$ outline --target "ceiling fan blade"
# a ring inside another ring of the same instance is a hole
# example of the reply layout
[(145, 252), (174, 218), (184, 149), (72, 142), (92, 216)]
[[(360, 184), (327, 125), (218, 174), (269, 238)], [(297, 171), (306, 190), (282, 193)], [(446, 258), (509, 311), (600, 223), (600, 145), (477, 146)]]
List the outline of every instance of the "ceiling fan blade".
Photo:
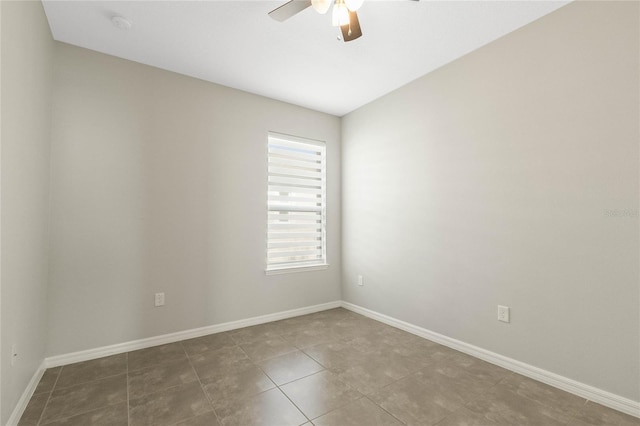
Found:
[(305, 9), (311, 6), (311, 0), (292, 0), (275, 9), (268, 13), (269, 16), (278, 21), (282, 22), (290, 18)]
[(362, 32), (357, 14), (355, 11), (349, 11), (349, 17), (350, 23), (342, 26), (341, 25), (341, 30), (343, 37), (344, 42), (348, 42), (356, 39), (362, 36)]

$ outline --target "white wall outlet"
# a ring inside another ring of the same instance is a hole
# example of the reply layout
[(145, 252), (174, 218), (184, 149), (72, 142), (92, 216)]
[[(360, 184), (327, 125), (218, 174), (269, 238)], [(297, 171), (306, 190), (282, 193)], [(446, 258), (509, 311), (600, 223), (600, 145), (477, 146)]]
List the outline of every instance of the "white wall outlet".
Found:
[(364, 286), (363, 276), (362, 275), (358, 275), (358, 286)]
[(17, 344), (13, 344), (11, 347), (11, 366), (14, 366), (17, 361), (18, 355), (18, 351)]
[(504, 306), (498, 305), (498, 320), (504, 322), (509, 323), (510, 321), (510, 308), (506, 306)]
[(163, 293), (156, 293), (155, 296), (155, 306), (157, 307), (166, 305), (165, 304), (165, 294)]

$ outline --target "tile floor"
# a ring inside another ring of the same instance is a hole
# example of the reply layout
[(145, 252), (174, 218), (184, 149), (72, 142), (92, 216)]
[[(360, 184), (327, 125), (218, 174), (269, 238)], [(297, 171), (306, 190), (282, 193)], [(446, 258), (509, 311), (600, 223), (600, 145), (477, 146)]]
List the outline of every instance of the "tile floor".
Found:
[(192, 426), (217, 425), (340, 425), (390, 425), (487, 426), (564, 425), (571, 426), (640, 425), (640, 420), (564, 392), (445, 347), (343, 309), (335, 309), (318, 313), (55, 368), (46, 371), (21, 420), (20, 425), (93, 425), (108, 426), (169, 425)]

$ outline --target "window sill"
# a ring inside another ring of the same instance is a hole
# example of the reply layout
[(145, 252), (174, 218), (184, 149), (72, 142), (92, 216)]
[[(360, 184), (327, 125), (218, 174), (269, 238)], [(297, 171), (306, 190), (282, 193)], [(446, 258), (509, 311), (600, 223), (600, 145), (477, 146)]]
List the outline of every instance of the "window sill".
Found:
[(275, 275), (291, 273), (303, 272), (323, 270), (328, 269), (329, 264), (322, 264), (320, 265), (307, 266), (297, 267), (291, 267), (276, 269), (265, 270), (265, 275)]

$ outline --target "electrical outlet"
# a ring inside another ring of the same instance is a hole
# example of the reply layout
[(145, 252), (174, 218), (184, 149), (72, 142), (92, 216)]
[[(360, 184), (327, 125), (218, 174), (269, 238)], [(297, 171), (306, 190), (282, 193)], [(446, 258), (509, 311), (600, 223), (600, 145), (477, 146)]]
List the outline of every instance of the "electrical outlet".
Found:
[(13, 344), (11, 347), (11, 366), (13, 367), (17, 361), (18, 355), (18, 351), (17, 344)]
[(510, 321), (510, 308), (506, 306), (504, 306), (498, 305), (498, 319), (499, 321), (509, 323)]
[(358, 275), (358, 286), (364, 286), (363, 276), (362, 275)]
[(165, 304), (165, 294), (163, 293), (156, 293), (155, 296), (155, 306), (157, 307), (164, 306)]

